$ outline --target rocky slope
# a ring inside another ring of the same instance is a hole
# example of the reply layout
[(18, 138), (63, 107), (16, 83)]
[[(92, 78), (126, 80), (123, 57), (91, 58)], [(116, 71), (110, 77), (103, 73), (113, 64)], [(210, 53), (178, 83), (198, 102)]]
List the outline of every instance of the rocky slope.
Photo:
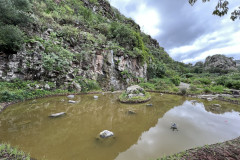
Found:
[(207, 57), (204, 64), (204, 69), (207, 70), (214, 72), (226, 72), (230, 71), (237, 70), (236, 66), (236, 62), (231, 58), (224, 56), (225, 55), (215, 54), (217, 55), (209, 56)]
[(172, 60), (164, 50), (159, 46), (158, 42), (140, 31), (140, 27), (132, 20), (123, 16), (105, 0), (80, 0), (82, 1), (68, 0), (64, 1), (60, 0), (38, 1), (34, 0), (26, 2), (31, 3), (31, 16), (32, 21), (27, 25), (20, 26), (26, 37), (22, 48), (13, 54), (4, 50), (0, 50), (0, 80), (7, 81), (15, 79), (28, 80), (47, 81), (52, 82), (59, 86), (63, 84), (68, 85), (80, 78), (84, 78), (94, 80), (100, 83), (102, 88), (107, 89), (123, 89), (132, 82), (146, 79), (147, 75), (148, 62), (160, 61), (163, 57), (168, 60)]

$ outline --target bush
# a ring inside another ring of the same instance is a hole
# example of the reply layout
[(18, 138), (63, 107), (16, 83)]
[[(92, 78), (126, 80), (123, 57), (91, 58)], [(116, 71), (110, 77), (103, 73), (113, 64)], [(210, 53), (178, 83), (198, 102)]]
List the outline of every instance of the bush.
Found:
[(114, 21), (111, 25), (110, 29), (110, 33), (109, 38), (112, 38), (116, 40), (120, 45), (120, 46), (125, 47), (131, 50), (135, 47), (137, 43), (137, 39), (135, 33), (136, 32), (129, 27), (127, 25), (115, 22)]
[(156, 62), (158, 63), (152, 63), (148, 65), (147, 71), (147, 75), (148, 79), (157, 78), (161, 78), (165, 76), (167, 68), (165, 64), (160, 62)]
[(205, 93), (211, 93), (211, 89), (209, 87), (205, 87), (204, 90)]
[(185, 88), (181, 88), (180, 91), (182, 95), (186, 95), (187, 91), (187, 89)]
[(190, 91), (194, 91), (193, 92), (198, 90), (196, 86), (194, 85), (190, 85)]
[(197, 80), (201, 82), (203, 84), (207, 85), (211, 84), (212, 81), (207, 78), (198, 78)]
[(176, 76), (175, 76), (171, 78), (171, 81), (177, 86), (179, 86), (180, 82), (180, 77)]
[(2, 25), (4, 26), (0, 26), (0, 51), (9, 52), (16, 52), (20, 49), (21, 49), (24, 42), (24, 34), (18, 27), (11, 25)]
[(30, 10), (30, 4), (28, 0), (0, 0), (0, 12), (1, 10), (0, 18), (0, 22), (5, 23), (3, 24), (14, 25), (27, 25), (25, 24), (31, 21), (31, 19), (27, 12), (31, 11)]
[(101, 90), (101, 87), (100, 86), (96, 81), (83, 78), (84, 77), (77, 77), (76, 80), (80, 85), (81, 87), (81, 91), (83, 92), (92, 91), (96, 91)]
[(155, 88), (154, 84), (146, 82), (147, 83), (140, 83), (139, 86), (145, 89), (150, 90), (154, 90)]

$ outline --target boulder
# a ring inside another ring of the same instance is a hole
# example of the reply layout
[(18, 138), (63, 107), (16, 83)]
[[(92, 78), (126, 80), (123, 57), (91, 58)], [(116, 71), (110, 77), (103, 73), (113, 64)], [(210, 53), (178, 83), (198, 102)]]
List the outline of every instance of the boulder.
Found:
[(74, 98), (76, 96), (72, 95), (68, 95), (67, 98)]
[(144, 92), (144, 89), (137, 85), (133, 85), (133, 86), (128, 87), (126, 91), (127, 94), (138, 94)]
[(204, 69), (207, 70), (211, 71), (212, 72), (226, 72), (230, 71), (237, 70), (236, 62), (232, 59), (234, 58), (230, 58), (223, 55), (217, 54), (218, 55), (208, 56), (206, 59), (204, 65)]
[(221, 107), (221, 105), (219, 104), (213, 104), (214, 107)]
[(101, 132), (100, 131), (99, 137), (104, 138), (108, 138), (114, 136), (114, 133), (110, 131), (106, 130), (105, 130)]
[(150, 94), (149, 93), (144, 91), (144, 89), (137, 85), (133, 85), (133, 86), (128, 87), (125, 92), (122, 93), (119, 97), (120, 102), (125, 103), (141, 103), (149, 101), (151, 98)]
[(58, 113), (52, 114), (48, 117), (53, 117), (54, 118), (62, 116), (66, 114), (65, 112), (62, 112)]
[(176, 123), (173, 123), (170, 128), (174, 131), (174, 130), (178, 131), (178, 129)]
[(75, 81), (73, 82), (72, 83), (74, 88), (77, 92), (81, 92), (81, 86), (77, 83)]
[(44, 87), (46, 90), (50, 90), (51, 89), (49, 85), (47, 84), (46, 83)]
[(129, 115), (133, 115), (137, 113), (136, 112), (132, 110), (128, 110), (127, 112)]
[(69, 99), (69, 103), (76, 103), (76, 101), (70, 100)]

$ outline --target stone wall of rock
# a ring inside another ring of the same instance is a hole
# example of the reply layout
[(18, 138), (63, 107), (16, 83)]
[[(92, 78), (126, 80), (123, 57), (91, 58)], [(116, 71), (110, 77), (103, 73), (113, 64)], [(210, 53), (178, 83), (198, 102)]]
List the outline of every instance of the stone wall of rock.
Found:
[(205, 70), (209, 70), (219, 72), (227, 72), (232, 70), (236, 70), (237, 69), (236, 66), (236, 62), (231, 58), (227, 57), (223, 55), (217, 54), (218, 55), (208, 56), (206, 59), (204, 64), (204, 68)]
[[(96, 54), (87, 55), (84, 62), (76, 63), (72, 62), (71, 68), (69, 69), (67, 73), (60, 73), (56, 71), (46, 71), (43, 66), (42, 57), (39, 47), (34, 46), (36, 47), (34, 52), (30, 53), (25, 50), (12, 55), (7, 55), (3, 53), (0, 54), (0, 80), (4, 80), (9, 81), (17, 78), (25, 80), (41, 80), (59, 83), (70, 82), (74, 81), (77, 76), (81, 76), (90, 79), (95, 80), (99, 82), (103, 88), (108, 89), (114, 88), (115, 89), (124, 89), (128, 84), (134, 80), (133, 77), (139, 77), (144, 78), (146, 77), (147, 65), (145, 64), (141, 64), (139, 60), (137, 59), (130, 58), (121, 54), (115, 54), (113, 50), (108, 50), (104, 49), (95, 53)], [(122, 74), (124, 71), (129, 73), (132, 77), (125, 77)]]

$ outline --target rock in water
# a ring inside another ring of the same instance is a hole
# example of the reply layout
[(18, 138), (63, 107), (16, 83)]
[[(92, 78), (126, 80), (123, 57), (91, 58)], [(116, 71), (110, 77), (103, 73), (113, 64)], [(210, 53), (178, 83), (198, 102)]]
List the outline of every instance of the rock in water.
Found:
[(217, 107), (221, 107), (221, 105), (219, 104), (213, 104), (213, 106)]
[(94, 99), (98, 99), (98, 95), (97, 97), (95, 94)]
[(67, 98), (74, 98), (76, 96), (72, 95), (68, 95)]
[(152, 104), (148, 104), (145, 106), (151, 107), (154, 105)]
[(137, 113), (136, 112), (131, 110), (127, 110), (129, 111), (127, 112), (129, 115), (133, 115)]
[(171, 126), (171, 128), (173, 131), (175, 130), (179, 131), (178, 130), (176, 123), (173, 123)]
[(114, 136), (114, 133), (110, 131), (106, 130), (103, 130), (105, 131), (100, 132), (99, 136), (102, 138), (106, 138)]
[(76, 103), (76, 101), (70, 100), (69, 99), (69, 103)]
[(62, 112), (58, 113), (52, 114), (48, 117), (53, 117), (53, 118), (62, 116), (66, 114), (65, 112)]

